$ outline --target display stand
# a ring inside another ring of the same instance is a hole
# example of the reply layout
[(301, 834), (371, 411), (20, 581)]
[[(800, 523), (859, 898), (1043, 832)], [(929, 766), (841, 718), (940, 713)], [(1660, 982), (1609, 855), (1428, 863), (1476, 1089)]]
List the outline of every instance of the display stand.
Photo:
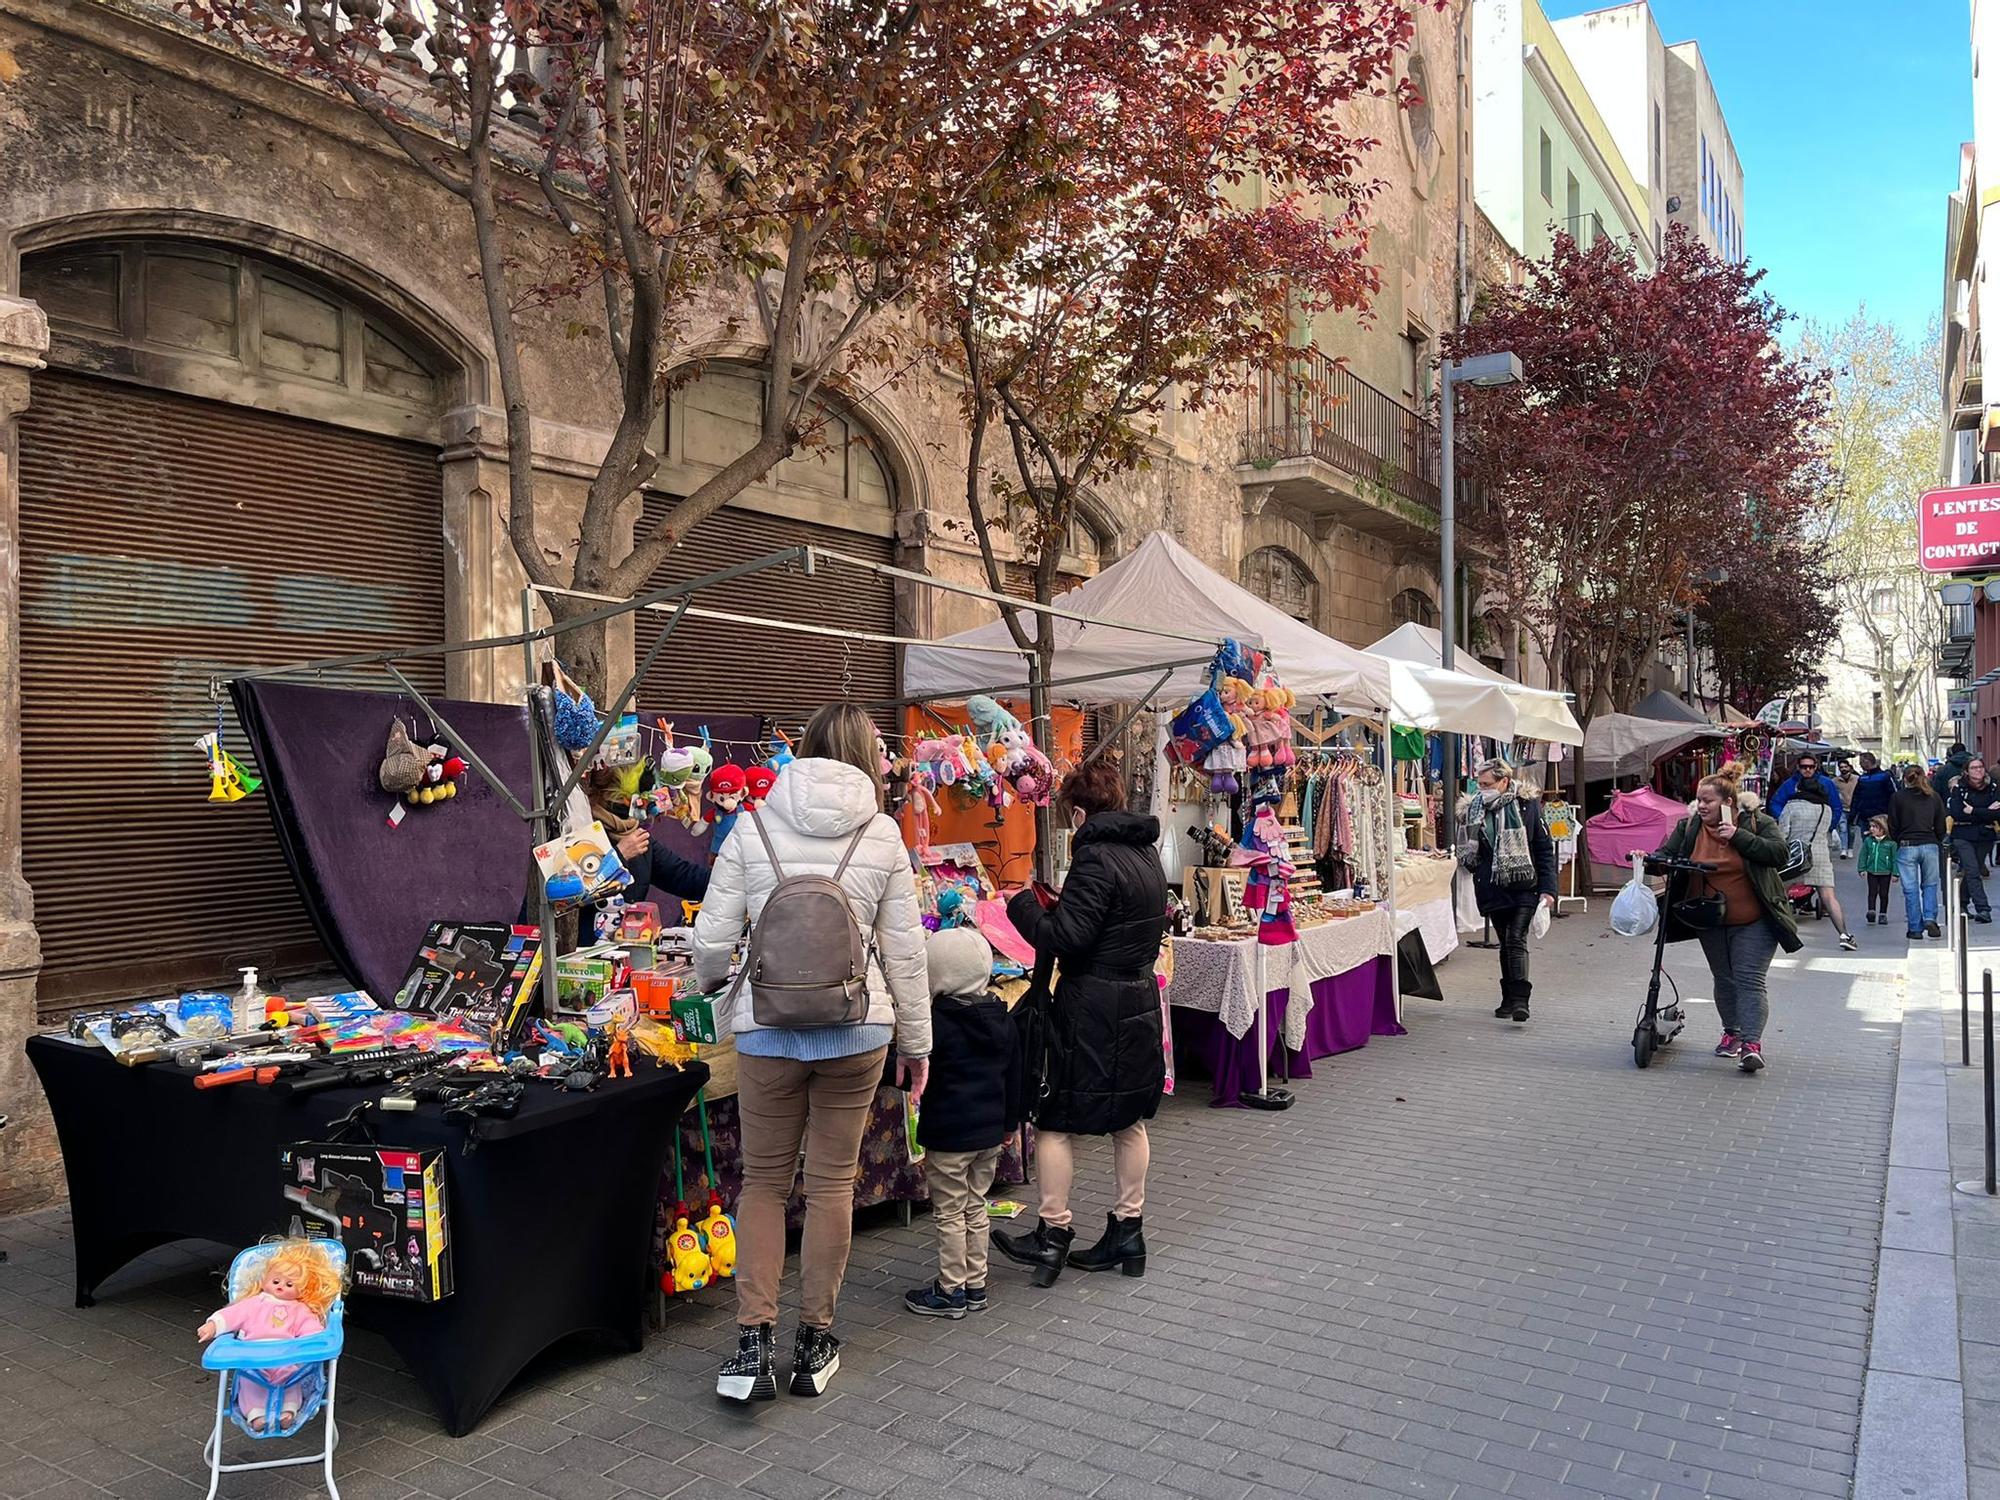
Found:
[(1289, 1088), (1271, 1086), (1269, 1079), (1268, 1016), (1268, 984), (1264, 944), (1258, 943), (1253, 959), (1255, 1022), (1260, 1083), (1258, 1090), (1239, 1095), (1239, 1102), (1246, 1107), (1269, 1111), (1281, 1111), (1293, 1106), (1297, 1099)]

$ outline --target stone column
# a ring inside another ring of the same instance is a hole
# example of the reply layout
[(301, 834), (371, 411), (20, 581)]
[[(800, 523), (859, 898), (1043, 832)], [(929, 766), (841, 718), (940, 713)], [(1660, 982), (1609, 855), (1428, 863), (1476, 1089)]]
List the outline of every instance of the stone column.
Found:
[(21, 855), (20, 548), (17, 420), (30, 401), (31, 372), (43, 367), (49, 340), (47, 318), (35, 303), (0, 294), (0, 1110), (11, 1122), (0, 1134), (0, 1214), (35, 1207), (61, 1195), (61, 1157), (44, 1100), (21, 1049), (36, 1024), (35, 995), (41, 959), (30, 892), (23, 877)]

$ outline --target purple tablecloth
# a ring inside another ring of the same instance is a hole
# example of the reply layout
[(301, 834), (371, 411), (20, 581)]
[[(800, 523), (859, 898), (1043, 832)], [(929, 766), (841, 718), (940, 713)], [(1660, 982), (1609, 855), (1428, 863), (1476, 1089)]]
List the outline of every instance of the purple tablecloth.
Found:
[[(1355, 968), (1312, 983), (1313, 1007), (1307, 1019), (1304, 1050), (1287, 1052), (1281, 1064), (1281, 1019), (1289, 996), (1285, 989), (1271, 991), (1265, 998), (1270, 1077), (1277, 1080), (1282, 1066), (1292, 1080), (1311, 1078), (1311, 1061), (1366, 1045), (1370, 1037), (1405, 1034), (1397, 1018), (1394, 959), (1380, 955)], [(1231, 1039), (1217, 1015), (1175, 1006), (1171, 1011), (1175, 1035), (1175, 1055), (1182, 1077), (1200, 1068), (1213, 1079), (1213, 1105), (1236, 1107), (1242, 1092), (1255, 1090), (1259, 1082), (1255, 1028), (1240, 1039)]]

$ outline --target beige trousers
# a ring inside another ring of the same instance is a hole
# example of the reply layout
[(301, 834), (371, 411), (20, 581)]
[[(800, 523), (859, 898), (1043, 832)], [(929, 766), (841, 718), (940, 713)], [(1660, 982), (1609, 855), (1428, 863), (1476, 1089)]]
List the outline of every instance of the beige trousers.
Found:
[(803, 1146), (806, 1213), (800, 1256), (800, 1323), (823, 1330), (831, 1325), (850, 1250), (854, 1190), (862, 1137), (883, 1072), (887, 1048), (876, 1048), (865, 1053), (814, 1063), (740, 1055), (738, 1105), (742, 1134), (743, 1186), (737, 1208), (739, 1325), (752, 1326), (776, 1322), (786, 1245), (786, 1211)]
[(1000, 1154), (999, 1146), (978, 1152), (926, 1151), (924, 1163), (939, 1251), (939, 1287), (948, 1292), (967, 1286), (984, 1287), (987, 1278), (989, 1222), (986, 1197), (992, 1186)]
[[(1074, 1171), (1072, 1139), (1068, 1134), (1038, 1130), (1035, 1136), (1035, 1164), (1040, 1196), (1040, 1221), (1054, 1227), (1067, 1227), (1071, 1222), (1069, 1197)], [(1141, 1217), (1150, 1150), (1146, 1124), (1142, 1121), (1112, 1134), (1115, 1197), (1114, 1211), (1120, 1219)]]

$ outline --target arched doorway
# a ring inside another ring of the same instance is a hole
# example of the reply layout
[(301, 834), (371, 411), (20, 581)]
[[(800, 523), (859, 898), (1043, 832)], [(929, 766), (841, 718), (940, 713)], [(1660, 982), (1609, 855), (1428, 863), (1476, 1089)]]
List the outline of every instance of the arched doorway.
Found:
[(1416, 588), (1405, 588), (1398, 593), (1392, 602), (1392, 613), (1396, 624), (1414, 623), (1435, 629), (1438, 621), (1438, 611), (1435, 603), (1429, 595)]
[[(809, 444), (689, 534), (653, 575), (650, 586), (661, 587), (785, 547), (812, 545), (885, 566), (896, 563), (898, 484), (887, 443), (860, 413), (829, 400)], [(863, 702), (896, 697), (900, 663), (895, 646), (856, 638), (784, 632), (758, 635), (727, 621), (685, 618), (641, 685), (643, 704), (765, 715), (790, 733), (817, 707), (845, 698)], [(765, 388), (758, 372), (743, 365), (717, 362), (670, 394), (659, 432), (663, 464), (642, 501), (642, 529), (757, 440)], [(881, 573), (835, 564), (809, 580), (787, 569), (751, 574), (702, 591), (696, 603), (705, 608), (879, 635), (898, 634), (897, 582)], [(644, 657), (665, 617), (645, 611), (635, 623), (635, 650)]]
[[(217, 671), (381, 650), (442, 637), (444, 574), (437, 430), (447, 385), (441, 352), (394, 318), (293, 265), (221, 246), (168, 239), (125, 238), (63, 244), (24, 255), (20, 286), (50, 317), (50, 370), (36, 373), (20, 428), (22, 854), (44, 957), (37, 1000), (44, 1015), (95, 1000), (221, 983), (253, 963), (275, 979), (325, 962), (262, 806), (209, 804), (206, 767), (193, 742), (218, 722), (205, 683)], [(444, 686), (435, 658), (412, 675), (427, 690)], [(245, 743), (225, 710), (222, 732), (240, 757)]]
[(1293, 618), (1310, 625), (1316, 625), (1318, 609), (1318, 581), (1308, 565), (1286, 548), (1270, 545), (1255, 549), (1245, 557), (1241, 572), (1243, 587)]

